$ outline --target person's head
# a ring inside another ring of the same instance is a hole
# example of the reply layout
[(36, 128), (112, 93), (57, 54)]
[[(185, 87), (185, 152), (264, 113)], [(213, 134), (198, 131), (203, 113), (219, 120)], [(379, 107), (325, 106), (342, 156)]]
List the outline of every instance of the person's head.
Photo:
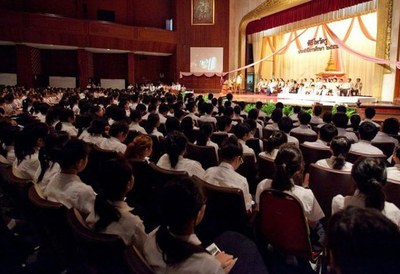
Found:
[(165, 124), (167, 132), (168, 133), (170, 133), (174, 131), (179, 131), (180, 129), (180, 123), (178, 118), (174, 117), (168, 117), (166, 120)]
[(213, 111), (214, 108), (212, 104), (208, 103), (205, 103), (202, 105), (203, 111), (204, 112), (209, 115), (211, 115)]
[(230, 118), (226, 116), (221, 116), (217, 118), (217, 127), (219, 131), (228, 132), (230, 131), (232, 122), (231, 118)]
[(327, 111), (323, 113), (322, 118), (323, 122), (326, 123), (331, 123), (332, 121), (332, 113), (329, 111)]
[(148, 135), (141, 134), (141, 135), (136, 136), (130, 144), (128, 144), (125, 154), (125, 158), (129, 159), (130, 158), (138, 159), (140, 160), (144, 160), (151, 155), (152, 151), (152, 144), (153, 146), (152, 138)]
[(193, 233), (195, 226), (199, 224), (204, 216), (205, 208), (205, 198), (200, 188), (194, 183), (193, 179), (188, 177), (168, 182), (161, 191), (159, 206), (160, 216), (162, 216), (161, 225), (156, 234), (156, 242), (162, 253), (164, 262), (168, 265), (173, 266), (178, 264), (184, 261), (190, 257), (195, 253), (199, 253), (206, 252), (203, 247), (189, 243), (171, 235), (189, 235)]
[(266, 145), (266, 151), (270, 153), (275, 149), (279, 149), (280, 146), (286, 143), (287, 143), (287, 136), (284, 131), (278, 130), (280, 131), (273, 131), (272, 133), (267, 140)]
[(19, 132), (16, 137), (14, 147), (16, 157), (19, 163), (27, 156), (34, 154), (38, 149), (44, 145), (44, 140), (48, 133), (49, 129), (47, 125), (43, 123), (32, 123), (25, 126), (23, 130)]
[(279, 123), (280, 119), (281, 120), (283, 116), (282, 110), (283, 109), (277, 108), (275, 109), (274, 109), (271, 115), (271, 118), (274, 123)]
[(259, 111), (258, 109), (254, 108), (255, 109), (251, 109), (248, 113), (248, 119), (258, 120), (256, 119), (258, 119)]
[(322, 126), (319, 132), (319, 138), (323, 141), (328, 143), (329, 144), (331, 142), (332, 138), (338, 135), (338, 131), (336, 127), (334, 125), (330, 124), (326, 124)]
[(247, 124), (241, 123), (242, 124), (237, 124), (234, 128), (234, 133), (237, 138), (246, 141), (250, 136), (250, 128)]
[(235, 105), (234, 108), (234, 112), (236, 115), (240, 115), (242, 109), (241, 108), (239, 105)]
[(400, 247), (400, 233), (397, 225), (387, 218), (381, 212), (371, 209), (351, 206), (333, 215), (329, 222), (327, 232), (328, 244), (327, 244), (331, 259), (330, 265), (334, 273), (349, 274), (379, 273), (394, 274), (399, 272), (400, 266), (400, 259), (398, 251)]
[(145, 127), (145, 129), (148, 134), (151, 134), (156, 127), (157, 129), (160, 125), (160, 119), (159, 115), (155, 113), (152, 113), (148, 115), (147, 121)]
[(347, 109), (344, 105), (338, 105), (336, 110), (337, 112), (346, 113)]
[(226, 98), (228, 101), (232, 101), (233, 99), (233, 94), (232, 93), (228, 93), (226, 96)]
[(160, 105), (159, 106), (158, 110), (160, 114), (166, 116), (166, 114), (167, 114), (169, 110), (169, 106), (166, 104), (164, 103)]
[(284, 116), (286, 117), (282, 117), (282, 119), (278, 122), (278, 126), (280, 130), (286, 133), (289, 133), (293, 127), (293, 122), (291, 118)]
[(376, 135), (378, 131), (378, 128), (371, 122), (365, 121), (367, 122), (363, 122), (359, 127), (359, 131), (360, 139), (368, 141), (371, 141)]
[(181, 129), (183, 132), (188, 131), (192, 131), (194, 127), (194, 123), (192, 118), (188, 116), (187, 116), (183, 118), (181, 122)]
[(254, 134), (257, 129), (257, 122), (255, 120), (249, 119), (247, 119), (242, 122), (247, 125), (249, 127), (251, 135), (255, 135)]
[(276, 109), (281, 109), (281, 111), (284, 107), (283, 103), (281, 102), (277, 102), (275, 105)]
[(338, 112), (333, 115), (332, 120), (334, 124), (337, 128), (346, 128), (349, 120), (346, 114), (342, 112)]
[(357, 114), (353, 114), (350, 118), (350, 122), (354, 131), (358, 131), (360, 123), (361, 123), (361, 117)]
[(304, 111), (303, 111), (298, 114), (299, 121), (301, 125), (308, 125), (311, 120), (311, 115), (308, 113)]
[(292, 179), (295, 174), (302, 171), (303, 167), (303, 157), (301, 151), (295, 145), (291, 144), (283, 144), (280, 148), (274, 162), (275, 164), (275, 174), (271, 186), (274, 189), (282, 191), (289, 190), (293, 187)]
[(263, 105), (264, 104), (260, 101), (257, 101), (255, 105), (255, 106), (258, 110), (262, 110), (261, 109)]
[(374, 108), (372, 107), (366, 107), (365, 110), (365, 118), (370, 119), (371, 119), (375, 116), (376, 112)]
[(99, 119), (96, 119), (92, 121), (90, 126), (87, 130), (88, 133), (92, 135), (102, 135), (104, 133), (106, 124), (105, 123), (104, 121)]
[(299, 106), (294, 106), (293, 109), (294, 114), (296, 114), (300, 113), (300, 112), (302, 108)]
[(225, 162), (229, 163), (235, 168), (233, 169), (237, 169), (242, 163), (243, 150), (241, 145), (236, 137), (232, 135), (224, 140), (221, 145), (221, 160)]
[(388, 118), (384, 120), (382, 127), (382, 131), (387, 134), (394, 135), (398, 135), (399, 129), (399, 123), (398, 119), (391, 117), (393, 118)]
[(189, 102), (186, 106), (186, 110), (190, 112), (190, 113), (194, 113), (196, 110), (196, 106), (195, 102), (191, 101), (193, 102)]
[(226, 107), (224, 110), (224, 116), (226, 116), (232, 118), (233, 116), (233, 114), (234, 112), (232, 107)]
[(365, 158), (356, 162), (353, 166), (351, 174), (360, 192), (366, 196), (365, 203), (366, 207), (374, 208), (379, 210), (383, 210), (385, 201), (385, 195), (383, 191), (383, 187), (386, 183), (387, 177), (386, 168), (384, 162), (377, 159), (371, 158)]
[(313, 114), (316, 116), (320, 116), (322, 112), (322, 107), (319, 105), (315, 105), (313, 110)]
[(56, 160), (60, 166), (62, 171), (76, 174), (84, 170), (86, 166), (88, 161), (89, 147), (84, 141), (77, 139), (70, 139), (66, 144), (62, 146), (57, 148), (56, 156)]
[(109, 135), (118, 139), (122, 142), (126, 139), (129, 129), (128, 125), (124, 122), (116, 122), (112, 124), (109, 131)]
[(135, 123), (139, 123), (141, 120), (142, 116), (140, 112), (141, 111), (135, 110), (134, 110), (130, 112), (130, 117), (131, 121)]
[(186, 150), (186, 146), (188, 141), (184, 134), (180, 132), (176, 131), (170, 134), (169, 134), (165, 140), (165, 146), (167, 155), (168, 154), (172, 169), (173, 167), (174, 169), (179, 160), (179, 156), (182, 156)]
[(210, 123), (205, 123), (200, 126), (199, 134), (197, 140), (197, 144), (202, 146), (206, 146), (207, 142), (212, 134), (213, 133), (213, 129)]
[(117, 159), (112, 159), (104, 162), (100, 171), (100, 180), (99, 187), (100, 191), (96, 197), (94, 207), (96, 214), (99, 218), (94, 227), (97, 232), (105, 229), (113, 222), (118, 222), (122, 214), (110, 202), (124, 201), (125, 195), (133, 188), (134, 183), (134, 179), (132, 175), (132, 168), (126, 159), (119, 158)]
[(341, 170), (345, 164), (345, 160), (346, 156), (349, 151), (351, 146), (351, 142), (347, 137), (343, 136), (336, 136), (338, 137), (334, 137), (330, 143), (330, 147), (333, 155), (334, 157), (333, 165), (333, 169)]

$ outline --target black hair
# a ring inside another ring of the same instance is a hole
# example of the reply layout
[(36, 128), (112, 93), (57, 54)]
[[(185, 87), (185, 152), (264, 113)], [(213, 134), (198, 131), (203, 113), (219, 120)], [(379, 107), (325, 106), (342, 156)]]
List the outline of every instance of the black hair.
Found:
[(150, 113), (148, 116), (147, 121), (144, 128), (147, 133), (147, 134), (151, 134), (155, 128), (156, 128), (158, 123), (159, 123), (160, 119), (159, 115), (155, 113)]
[(127, 134), (129, 130), (129, 129), (128, 125), (124, 122), (116, 122), (112, 124), (109, 130), (109, 135), (113, 137), (116, 137), (119, 133), (123, 132), (121, 133)]
[(273, 122), (277, 123), (281, 120), (283, 116), (282, 109), (278, 108), (274, 109), (271, 115), (271, 118)]
[(242, 122), (247, 125), (248, 125), (248, 126), (250, 130), (250, 131), (254, 133), (254, 130), (258, 129), (257, 128), (257, 122), (255, 120), (251, 119), (247, 119)]
[(165, 125), (167, 133), (170, 133), (174, 131), (180, 131), (180, 123), (178, 118), (174, 117), (168, 117), (166, 120)]
[(336, 110), (337, 112), (346, 113), (347, 112), (347, 108), (343, 105), (338, 105), (340, 106), (337, 106)]
[(193, 111), (196, 106), (195, 102), (189, 102), (188, 104), (187, 102), (186, 109), (187, 110), (190, 112), (194, 112)]
[(170, 163), (172, 168), (175, 168), (179, 160), (179, 156), (185, 151), (186, 147), (188, 141), (186, 137), (183, 133), (176, 131), (170, 134), (169, 134), (165, 140), (165, 146), (167, 155), (168, 153)]
[(234, 128), (234, 132), (235, 136), (239, 139), (243, 139), (243, 138), (245, 135), (250, 133), (250, 128), (247, 124), (241, 123), (243, 124), (237, 124)]
[(159, 107), (159, 113), (162, 114), (169, 111), (169, 108), (167, 104), (161, 104)]
[(350, 122), (352, 126), (353, 130), (354, 131), (358, 131), (360, 123), (361, 123), (361, 117), (357, 114), (353, 114), (350, 118)]
[(303, 109), (299, 106), (294, 106), (293, 108), (293, 112), (296, 114), (301, 113), (299, 112)]
[(348, 123), (349, 118), (348, 117), (345, 113), (341, 112), (338, 112), (333, 115), (332, 120), (334, 124), (337, 128), (346, 128)]
[(104, 121), (105, 120), (100, 119), (96, 119), (92, 121), (90, 126), (87, 130), (88, 133), (92, 135), (100, 135), (104, 133), (106, 125)]
[(146, 111), (146, 105), (144, 104), (139, 103), (136, 107), (136, 111), (137, 109), (143, 116), (143, 113), (147, 112)]
[(238, 115), (240, 115), (241, 111), (241, 107), (239, 105), (235, 105), (233, 109), (234, 109), (234, 113)]
[(354, 165), (351, 172), (352, 176), (355, 181), (360, 192), (366, 195), (365, 206), (377, 209), (381, 211), (384, 209), (385, 199), (385, 195), (382, 187), (386, 184), (387, 177), (386, 168), (384, 162), (377, 159), (371, 158), (366, 158), (358, 160)]
[(303, 111), (299, 113), (298, 116), (300, 124), (305, 125), (309, 124), (309, 123), (311, 119), (311, 115), (308, 113), (304, 111)]
[(295, 145), (289, 144), (283, 144), (280, 148), (274, 162), (275, 164), (275, 174), (271, 184), (271, 188), (281, 191), (289, 190), (293, 187), (292, 178), (296, 172), (302, 170), (303, 166), (303, 157), (301, 151)]
[(365, 116), (367, 119), (371, 119), (375, 116), (376, 112), (374, 108), (372, 107), (366, 107), (365, 110)]
[(399, 129), (399, 122), (397, 118), (392, 117), (384, 120), (382, 127), (382, 131), (387, 134), (394, 135), (398, 135)]
[(59, 130), (58, 131), (62, 130), (62, 122), (69, 122), (70, 119), (74, 120), (75, 114), (74, 116), (74, 112), (70, 109), (64, 109), (66, 108), (62, 109), (59, 115), (60, 122), (58, 122), (55, 126), (55, 130)]
[(319, 105), (315, 105), (313, 111), (313, 112), (315, 116), (319, 116), (322, 112), (322, 107)]
[(287, 143), (287, 136), (284, 131), (279, 130), (277, 131), (273, 131), (272, 133), (267, 140), (265, 150), (270, 153), (275, 149), (278, 149), (282, 144)]
[(66, 144), (60, 147), (56, 147), (55, 150), (56, 159), (60, 166), (62, 170), (71, 168), (72, 167), (80, 160), (84, 159), (88, 156), (89, 152), (89, 147), (84, 141), (77, 139), (70, 139)]
[(368, 121), (364, 122), (360, 125), (359, 130), (360, 139), (370, 141), (375, 137), (378, 131), (378, 128), (371, 122)]
[(332, 113), (331, 111), (327, 111), (325, 112), (324, 112), (322, 116), (322, 120), (326, 123), (331, 123), (332, 121)]
[(291, 118), (284, 116), (286, 117), (282, 117), (282, 119), (278, 122), (278, 126), (280, 130), (284, 131), (285, 133), (289, 133), (293, 127), (293, 122)]
[(258, 119), (259, 111), (258, 109), (254, 108), (255, 109), (251, 109), (248, 113), (248, 119), (258, 120), (256, 119)]
[(349, 151), (351, 146), (351, 142), (347, 137), (343, 136), (338, 136), (333, 138), (330, 144), (330, 148), (331, 148), (334, 159), (332, 165), (333, 165), (333, 169), (341, 170), (345, 164), (345, 162), (346, 156)]
[(221, 157), (222, 161), (225, 161), (229, 162), (233, 161), (235, 157), (244, 155), (243, 154), (243, 150), (241, 145), (238, 141), (237, 137), (233, 135), (231, 135), (222, 142), (221, 147)]
[(332, 138), (338, 135), (338, 131), (336, 127), (334, 125), (330, 124), (326, 124), (321, 127), (319, 132), (319, 136), (321, 140), (327, 142), (328, 144), (331, 142)]
[(94, 207), (95, 213), (99, 218), (94, 227), (95, 231), (101, 231), (105, 229), (113, 222), (118, 222), (121, 216), (120, 212), (110, 202), (123, 200), (123, 195), (125, 194), (128, 182), (132, 179), (132, 168), (126, 159), (120, 158), (118, 159), (112, 159), (104, 162), (100, 171), (100, 190), (95, 200)]
[(233, 94), (232, 93), (228, 93), (226, 96), (226, 99), (230, 101), (234, 100), (233, 99)]
[(261, 101), (257, 101), (255, 105), (255, 107), (259, 110), (262, 108), (263, 104)]
[(224, 104), (224, 108), (226, 108), (231, 107), (232, 103), (232, 102), (228, 100), (229, 101), (225, 101)]
[(219, 116), (221, 117), (217, 117), (217, 127), (219, 131), (224, 131), (226, 127), (232, 123), (232, 119), (230, 117), (224, 116)]
[(27, 156), (31, 155), (35, 153), (35, 148), (39, 139), (43, 139), (43, 142), (47, 134), (49, 129), (47, 125), (43, 123), (32, 123), (25, 126), (23, 130), (19, 132), (15, 139), (15, 143), (14, 148), (16, 157), (19, 165), (23, 159)]
[(234, 112), (232, 107), (226, 107), (224, 111), (224, 115), (228, 117), (234, 116), (233, 115)]
[(141, 120), (142, 116), (140, 112), (141, 111), (135, 110), (134, 110), (130, 112), (130, 118), (132, 122), (139, 122)]
[(202, 106), (202, 111), (206, 113), (211, 115), (212, 112), (214, 108), (212, 104), (208, 103), (204, 103)]
[(279, 109), (283, 110), (284, 106), (282, 102), (277, 102), (275, 105), (276, 109)]
[(334, 264), (342, 274), (353, 274), (376, 273), (394, 274), (399, 272), (400, 266), (399, 250), (400, 248), (400, 233), (397, 225), (387, 218), (380, 212), (376, 210), (350, 206), (343, 210), (333, 215), (329, 221), (327, 233), (328, 242), (327, 245), (329, 250), (332, 255)]
[(212, 134), (213, 133), (213, 129), (210, 123), (205, 123), (201, 125), (200, 128), (199, 134), (197, 140), (197, 145), (204, 146), (206, 146), (207, 142)]

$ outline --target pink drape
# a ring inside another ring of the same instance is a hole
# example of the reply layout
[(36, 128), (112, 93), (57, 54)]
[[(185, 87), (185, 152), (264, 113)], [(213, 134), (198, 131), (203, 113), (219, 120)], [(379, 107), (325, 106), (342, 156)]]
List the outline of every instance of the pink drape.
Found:
[(376, 38), (372, 37), (372, 36), (369, 32), (364, 23), (361, 17), (362, 16), (357, 16), (357, 17), (359, 24), (360, 28), (362, 32), (366, 38), (372, 41), (376, 41)]

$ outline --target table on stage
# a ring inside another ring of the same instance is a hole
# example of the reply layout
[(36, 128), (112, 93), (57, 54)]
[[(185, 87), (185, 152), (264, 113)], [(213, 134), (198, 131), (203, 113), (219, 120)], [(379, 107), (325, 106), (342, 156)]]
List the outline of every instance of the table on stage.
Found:
[(371, 96), (333, 96), (311, 95), (304, 95), (289, 93), (279, 93), (277, 97), (279, 101), (281, 101), (284, 103), (293, 105), (298, 104), (310, 104), (318, 102), (326, 105), (344, 104), (355, 105), (358, 101), (362, 104), (368, 103), (372, 103), (376, 102), (376, 98)]

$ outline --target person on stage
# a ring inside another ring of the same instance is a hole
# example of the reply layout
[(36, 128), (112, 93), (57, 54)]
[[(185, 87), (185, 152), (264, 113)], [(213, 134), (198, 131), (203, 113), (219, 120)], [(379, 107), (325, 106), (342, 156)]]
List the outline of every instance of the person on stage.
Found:
[(241, 86), (243, 79), (241, 73), (240, 73), (236, 76), (235, 83), (235, 92), (241, 93), (240, 92)]
[(350, 78), (348, 78), (347, 82), (342, 83), (340, 87), (340, 92), (341, 96), (350, 96), (352, 95), (353, 85), (351, 81), (353, 80)]
[(356, 78), (356, 83), (354, 85), (353, 89), (351, 93), (352, 93), (352, 96), (356, 96), (361, 95), (361, 91), (363, 86), (363, 83), (362, 83), (360, 78)]

